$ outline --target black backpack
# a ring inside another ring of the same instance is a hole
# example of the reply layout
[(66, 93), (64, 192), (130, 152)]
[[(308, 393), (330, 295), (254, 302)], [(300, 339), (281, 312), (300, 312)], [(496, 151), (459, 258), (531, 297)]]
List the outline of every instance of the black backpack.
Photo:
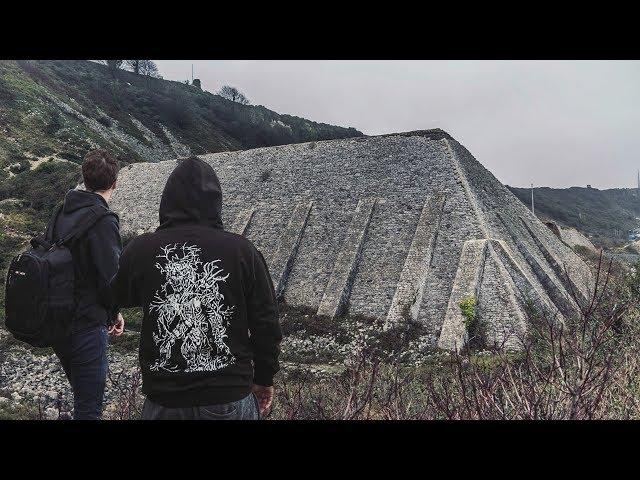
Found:
[(7, 273), (5, 297), (5, 327), (17, 339), (36, 347), (47, 347), (70, 335), (76, 308), (74, 290), (74, 266), (71, 252), (68, 247), (94, 226), (96, 222), (105, 216), (114, 214), (104, 207), (92, 206), (68, 234), (54, 241), (53, 232), (56, 220), (62, 209), (61, 205), (51, 220), (44, 235), (33, 238), (30, 243), (32, 248), (14, 257)]

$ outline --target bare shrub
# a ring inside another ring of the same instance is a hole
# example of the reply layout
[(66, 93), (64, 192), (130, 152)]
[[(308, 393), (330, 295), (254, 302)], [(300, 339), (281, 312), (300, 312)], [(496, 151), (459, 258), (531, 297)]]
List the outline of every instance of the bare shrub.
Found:
[(227, 85), (225, 85), (218, 91), (218, 95), (235, 103), (238, 103), (244, 105), (249, 105), (250, 103), (249, 99), (241, 92), (235, 87)]
[(640, 372), (637, 316), (640, 294), (640, 269), (636, 268), (632, 274), (613, 274), (612, 262), (603, 262), (602, 254), (597, 262), (595, 286), (586, 302), (573, 295), (581, 313), (574, 318), (549, 317), (532, 310), (529, 314), (529, 330), (521, 339), (522, 349), (517, 351), (498, 350), (478, 353), (467, 350), (459, 354), (433, 355), (430, 361), (418, 366), (404, 365), (394, 354), (385, 359), (373, 348), (359, 348), (346, 364), (343, 373), (333, 376), (317, 376), (304, 371), (283, 376), (271, 417), (286, 419), (563, 419), (637, 418), (640, 414)]
[(121, 420), (131, 420), (140, 418), (142, 411), (142, 404), (143, 398), (140, 393), (141, 379), (141, 373), (137, 367), (131, 374), (123, 370), (114, 375), (109, 370), (108, 377), (113, 387), (117, 392), (115, 399), (106, 410), (104, 415), (106, 419)]

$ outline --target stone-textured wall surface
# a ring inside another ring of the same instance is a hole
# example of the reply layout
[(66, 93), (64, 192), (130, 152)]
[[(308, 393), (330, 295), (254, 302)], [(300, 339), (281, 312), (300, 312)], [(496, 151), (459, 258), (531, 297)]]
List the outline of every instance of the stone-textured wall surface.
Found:
[(519, 348), (522, 344), (521, 339), (526, 327), (524, 310), (526, 306), (518, 300), (519, 290), (507, 267), (508, 263), (501, 260), (499, 253), (505, 251), (504, 242), (493, 239), (489, 241), (487, 259), (483, 272), (482, 282), (479, 288), (477, 316), (478, 323), (474, 326), (472, 334), (481, 336), (485, 345), (491, 348)]
[(340, 251), (335, 262), (334, 268), (330, 276), (317, 312), (317, 316), (327, 316), (333, 318), (342, 314), (347, 306), (360, 259), (363, 245), (376, 201), (376, 198), (366, 198), (359, 201)]
[(301, 239), (303, 237), (308, 218), (309, 213), (313, 205), (313, 201), (303, 202), (297, 204), (292, 214), (286, 229), (281, 233), (275, 253), (267, 255), (266, 259), (271, 268), (276, 295), (280, 297), (285, 290), (291, 268), (296, 257)]
[(425, 283), (430, 271), (433, 252), (440, 228), (443, 209), (446, 196), (438, 194), (428, 197), (422, 210), (411, 244), (407, 253), (405, 261), (387, 317), (387, 328), (407, 320), (416, 320), (420, 311), (425, 292)]
[(565, 243), (571, 247), (581, 246), (593, 252), (597, 252), (598, 250), (592, 242), (584, 235), (580, 232), (573, 228), (569, 227), (567, 228), (563, 227), (559, 227), (560, 237)]
[[(543, 308), (571, 310), (573, 306), (559, 269), (568, 269), (572, 284), (587, 285), (591, 274), (582, 260), (547, 228), (459, 143), (440, 130), (307, 143), (201, 156), (217, 171), (223, 190), (223, 220), (233, 231), (243, 232), (265, 254), (285, 302), (317, 310), (324, 298), (335, 307), (332, 311), (382, 319), (393, 316), (392, 323), (419, 322), (435, 345), (440, 335), (457, 273), (467, 268), (461, 255), (466, 240), (500, 240), (500, 247), (490, 247), (491, 254), (477, 287), (478, 313), (490, 317), (503, 316), (500, 305), (511, 304), (509, 317), (520, 323), (522, 306), (531, 299)], [(119, 214), (124, 235), (133, 235), (157, 227), (157, 211), (163, 186), (177, 161), (166, 161), (155, 164), (134, 164), (122, 170), (111, 207)], [(376, 198), (367, 221), (363, 221), (359, 201)], [(423, 214), (426, 203), (438, 199), (437, 214)], [(392, 308), (394, 297), (411, 306)], [(491, 297), (491, 285), (507, 285)], [(495, 318), (486, 318), (481, 320), (490, 325)], [(409, 298), (408, 290), (413, 290), (416, 298)], [(494, 324), (492, 337), (499, 337)]]
[[(440, 348), (459, 351), (464, 346), (468, 339), (468, 333), (467, 329), (474, 320), (477, 301), (484, 271), (488, 239), (468, 240), (464, 243), (444, 318), (438, 344)], [(466, 316), (462, 309), (466, 302), (469, 312)]]

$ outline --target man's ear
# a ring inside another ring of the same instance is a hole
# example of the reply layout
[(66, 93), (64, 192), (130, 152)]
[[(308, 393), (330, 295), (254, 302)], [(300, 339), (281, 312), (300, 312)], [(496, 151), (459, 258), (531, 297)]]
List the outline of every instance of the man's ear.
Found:
[(115, 190), (117, 184), (117, 180), (115, 181), (114, 182), (110, 188), (111, 190)]

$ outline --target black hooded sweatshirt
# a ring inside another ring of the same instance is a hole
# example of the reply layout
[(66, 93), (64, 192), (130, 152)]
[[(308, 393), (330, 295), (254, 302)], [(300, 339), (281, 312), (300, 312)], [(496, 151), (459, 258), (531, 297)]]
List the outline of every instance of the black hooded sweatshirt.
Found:
[(219, 181), (211, 166), (196, 157), (181, 161), (167, 180), (160, 203), (160, 226), (155, 232), (141, 235), (127, 245), (121, 257), (119, 271), (112, 285), (114, 294), (120, 307), (140, 306), (144, 309), (139, 352), (144, 392), (152, 401), (167, 407), (185, 407), (234, 402), (249, 394), (253, 383), (269, 387), (278, 368), (279, 343), (282, 337), (275, 294), (267, 266), (261, 253), (243, 236), (224, 231), (221, 218), (222, 196)]
[[(74, 290), (76, 305), (76, 311), (72, 329), (76, 331), (95, 326), (112, 324), (117, 314), (110, 292), (109, 284), (117, 272), (119, 258), (122, 248), (118, 217), (113, 213), (103, 217), (87, 232), (70, 245), (74, 266), (75, 281)], [(108, 211), (108, 205), (104, 198), (98, 194), (82, 190), (70, 190), (66, 195), (63, 206), (53, 225), (48, 226), (54, 230), (46, 233), (56, 240), (70, 233), (87, 215), (91, 206)]]

